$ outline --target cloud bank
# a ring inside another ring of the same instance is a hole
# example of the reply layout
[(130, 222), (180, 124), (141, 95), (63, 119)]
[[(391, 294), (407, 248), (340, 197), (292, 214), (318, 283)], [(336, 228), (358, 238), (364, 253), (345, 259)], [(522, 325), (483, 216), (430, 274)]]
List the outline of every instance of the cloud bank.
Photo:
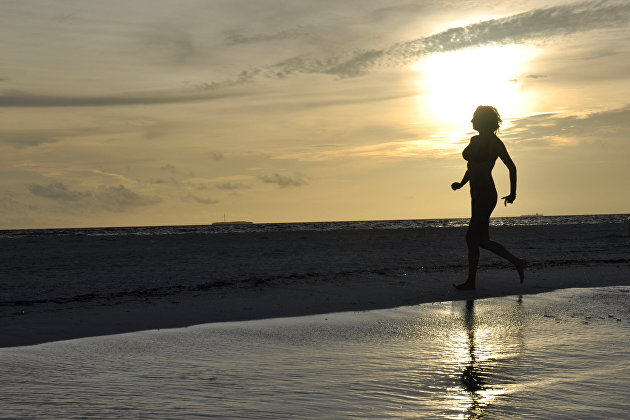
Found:
[(138, 194), (122, 185), (116, 187), (101, 185), (94, 189), (83, 191), (73, 190), (69, 188), (61, 182), (54, 182), (47, 185), (31, 184), (28, 189), (33, 195), (58, 202), (64, 204), (80, 207), (85, 207), (114, 212), (120, 212), (133, 207), (154, 205), (163, 201), (158, 197)]

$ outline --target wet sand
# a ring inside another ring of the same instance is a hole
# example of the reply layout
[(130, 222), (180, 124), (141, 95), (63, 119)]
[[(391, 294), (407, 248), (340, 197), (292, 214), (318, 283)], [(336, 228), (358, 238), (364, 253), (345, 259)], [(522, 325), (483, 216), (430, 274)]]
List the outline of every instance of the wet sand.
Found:
[(461, 281), (467, 274), (463, 228), (377, 231), (301, 232), (274, 232), (262, 234), (188, 235), (145, 237), (26, 238), (2, 240), (2, 297), (0, 301), (0, 347), (21, 346), (59, 340), (144, 330), (182, 327), (205, 323), (295, 316), (346, 311), (361, 311), (431, 302), (538, 293), (563, 288), (630, 285), (630, 242), (622, 225), (595, 225), (591, 226), (538, 226), (493, 228), (493, 237), (530, 262), (524, 285), (520, 285), (515, 270), (487, 253), (482, 252), (477, 291), (453, 290), (452, 283)]
[(291, 418), (360, 418), (364, 419), (457, 418), (513, 419), (518, 418), (625, 418), (630, 406), (627, 396), (630, 383), (630, 309), (627, 304), (630, 286), (560, 290), (541, 294), (426, 304), (365, 312), (351, 312), (239, 322), (206, 324), (183, 329), (156, 330), (55, 342), (35, 346), (0, 349), (0, 418), (239, 418), (248, 419)]

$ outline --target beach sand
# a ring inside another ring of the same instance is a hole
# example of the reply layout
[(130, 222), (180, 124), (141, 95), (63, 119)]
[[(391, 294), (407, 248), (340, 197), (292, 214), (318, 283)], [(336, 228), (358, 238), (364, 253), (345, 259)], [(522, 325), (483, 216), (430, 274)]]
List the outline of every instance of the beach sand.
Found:
[(1, 250), (0, 347), (17, 346), (84, 337), (154, 329), (183, 327), (197, 324), (388, 308), (422, 303), (538, 293), (563, 288), (630, 285), (630, 239), (625, 225), (614, 224), (591, 225), (494, 227), (491, 236), (530, 263), (522, 286), (514, 269), (487, 252), (482, 252), (477, 291), (456, 291), (451, 284), (462, 281), (466, 275), (465, 228), (451, 228), (306, 232), (283, 232), (141, 236), (24, 237), (0, 239)]

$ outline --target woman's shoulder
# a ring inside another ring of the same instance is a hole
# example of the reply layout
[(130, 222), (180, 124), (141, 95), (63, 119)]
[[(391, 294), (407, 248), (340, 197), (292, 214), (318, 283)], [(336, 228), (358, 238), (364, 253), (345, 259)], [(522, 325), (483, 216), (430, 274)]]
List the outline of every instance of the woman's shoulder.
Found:
[(505, 147), (503, 142), (496, 134), (494, 135), (493, 136), (493, 143), (497, 146), (502, 148)]

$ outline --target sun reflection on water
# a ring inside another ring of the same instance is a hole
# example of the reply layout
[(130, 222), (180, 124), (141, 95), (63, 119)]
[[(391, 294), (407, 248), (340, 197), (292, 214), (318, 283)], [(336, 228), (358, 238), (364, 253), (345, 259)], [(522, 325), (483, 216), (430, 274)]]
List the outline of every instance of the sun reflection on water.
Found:
[[(455, 418), (460, 419), (477, 419), (482, 418), (485, 410), (496, 398), (514, 391), (517, 384), (511, 384), (501, 379), (501, 372), (520, 355), (523, 345), (518, 321), (514, 323), (515, 328), (500, 331), (486, 324), (475, 315), (475, 300), (467, 300), (464, 305), (462, 317), (464, 329), (453, 333), (447, 345), (446, 357), (444, 363), (452, 366), (452, 375), (458, 378), (457, 385), (447, 388), (447, 396), (451, 403), (453, 410), (459, 413)], [(520, 309), (521, 299), (519, 298), (516, 310)]]

